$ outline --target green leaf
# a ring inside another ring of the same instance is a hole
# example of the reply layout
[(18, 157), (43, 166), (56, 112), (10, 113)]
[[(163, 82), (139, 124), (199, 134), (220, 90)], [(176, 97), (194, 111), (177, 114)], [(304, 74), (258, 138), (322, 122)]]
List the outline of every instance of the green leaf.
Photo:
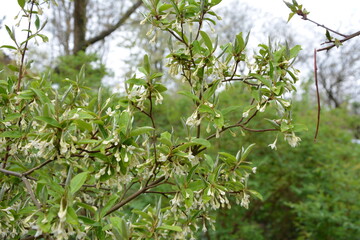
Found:
[(119, 197), (115, 194), (112, 194), (109, 198), (109, 200), (105, 205), (100, 211), (100, 215), (99, 216), (101, 220), (105, 215), (113, 206), (116, 202), (118, 198)]
[(198, 107), (200, 108), (198, 109), (200, 113), (207, 113), (214, 114), (214, 110), (209, 106), (204, 104), (202, 104)]
[(177, 93), (188, 97), (196, 101), (196, 102), (200, 102), (200, 99), (195, 95), (188, 91), (181, 91), (177, 92)]
[(293, 130), (295, 132), (309, 131), (308, 130), (308, 129), (306, 125), (302, 124), (294, 124), (293, 127), (292, 131)]
[(249, 191), (251, 195), (255, 196), (257, 198), (262, 201), (264, 200), (262, 195), (256, 191), (252, 190), (247, 190)]
[(82, 139), (80, 140), (76, 143), (80, 145), (83, 144), (97, 144), (101, 141), (100, 140), (90, 139)]
[(40, 20), (38, 16), (39, 15), (36, 15), (35, 26), (37, 30), (40, 28)]
[(219, 2), (220, 4), (222, 0), (211, 0), (211, 5), (213, 5), (214, 6), (219, 4)]
[(290, 51), (290, 59), (296, 57), (300, 51), (301, 50), (302, 50), (301, 46), (299, 45), (297, 45), (293, 47)]
[(332, 38), (329, 31), (327, 30), (326, 29), (326, 34), (325, 34), (328, 41), (332, 41)]
[(224, 157), (225, 158), (222, 158), (223, 161), (229, 164), (231, 164), (237, 162), (237, 161), (236, 157), (229, 153), (225, 152), (219, 152), (218, 154)]
[(154, 128), (147, 126), (143, 126), (145, 127), (140, 127), (135, 129), (130, 132), (130, 136), (132, 137), (148, 133), (154, 130)]
[(266, 86), (270, 88), (271, 88), (271, 82), (272, 84), (271, 80), (264, 77), (258, 74), (251, 74), (251, 76), (252, 76), (259, 80)]
[(82, 216), (78, 216), (78, 219), (82, 222), (87, 225), (96, 226), (100, 225), (99, 224), (98, 222), (86, 217)]
[(87, 131), (91, 132), (92, 130), (92, 126), (91, 124), (79, 119), (75, 119), (77, 120), (74, 120), (74, 123), (78, 126), (80, 130), (84, 131), (88, 130)]
[(1, 48), (6, 48), (14, 50), (17, 50), (17, 48), (13, 46), (9, 45), (3, 45), (1, 46), (0, 47)]
[(68, 206), (67, 209), (66, 218), (66, 222), (72, 225), (78, 225), (79, 223), (77, 215), (74, 209), (73, 208)]
[(158, 229), (167, 230), (172, 231), (181, 232), (183, 231), (181, 227), (177, 226), (165, 225), (163, 225), (157, 228)]
[(241, 161), (245, 160), (248, 155), (253, 147), (257, 144), (254, 143), (252, 144), (250, 144), (242, 153), (240, 161)]
[(33, 118), (36, 120), (37, 120), (47, 123), (49, 125), (57, 128), (61, 128), (61, 126), (59, 122), (53, 118), (49, 117), (41, 116), (37, 116)]
[(160, 142), (169, 147), (171, 147), (173, 145), (171, 139), (171, 135), (170, 133), (166, 131), (166, 132), (161, 133), (161, 136), (159, 140)]
[(163, 92), (164, 92), (168, 89), (162, 84), (155, 84), (154, 87), (154, 89), (160, 93)]
[(21, 114), (17, 113), (11, 113), (13, 114), (8, 114), (5, 118), (5, 119), (0, 122), (9, 122), (13, 120), (21, 117)]
[(16, 138), (20, 138), (22, 137), (22, 133), (19, 131), (7, 131), (0, 133), (0, 137)]
[(6, 25), (5, 24), (6, 31), (7, 29), (8, 34), (13, 41), (16, 42), (16, 40), (14, 32)]
[(287, 22), (289, 22), (295, 14), (295, 12), (291, 12), (289, 15)]
[(88, 172), (83, 172), (77, 175), (71, 180), (70, 185), (70, 192), (72, 195), (80, 189), (85, 182), (88, 175)]
[(112, 225), (114, 234), (117, 236), (117, 239), (127, 239), (129, 238), (127, 229), (125, 221), (122, 218), (118, 217), (110, 217), (110, 221)]
[(158, 72), (153, 74), (150, 76), (150, 79), (153, 79), (158, 78), (163, 76), (163, 73)]
[(207, 34), (206, 32), (202, 31), (200, 31), (200, 33), (205, 44), (211, 53), (213, 49), (211, 38), (210, 40), (210, 38)]
[(37, 96), (42, 104), (49, 103), (51, 102), (49, 98), (46, 96), (44, 92), (39, 89), (34, 88), (30, 88)]
[[(42, 39), (42, 41), (45, 43), (49, 41), (49, 39), (46, 35), (40, 34), (35, 35), (38, 36)], [(80, 73), (79, 76), (81, 76)], [(81, 74), (81, 71), (80, 72)]]
[(144, 56), (144, 63), (143, 67), (147, 74), (144, 75), (150, 75), (151, 69), (149, 59), (149, 57), (146, 53)]
[(18, 0), (18, 3), (21, 8), (24, 8), (26, 1), (27, 0)]
[(191, 142), (197, 144), (201, 145), (207, 148), (210, 148), (211, 147), (211, 143), (207, 140), (202, 138), (194, 138), (196, 139), (192, 139)]
[(147, 83), (144, 79), (136, 78), (133, 78), (129, 79), (125, 82), (129, 84), (139, 85), (146, 86), (147, 84)]
[(238, 55), (244, 50), (245, 46), (245, 42), (242, 35), (242, 31), (241, 33), (237, 34), (235, 39), (234, 50), (233, 48), (235, 55)]
[(171, 8), (173, 6), (170, 4), (163, 4), (158, 7), (158, 12), (160, 12), (160, 13), (167, 10)]
[(90, 212), (95, 213), (96, 213), (96, 207), (92, 206), (82, 202), (76, 202), (76, 206), (78, 206), (90, 211)]

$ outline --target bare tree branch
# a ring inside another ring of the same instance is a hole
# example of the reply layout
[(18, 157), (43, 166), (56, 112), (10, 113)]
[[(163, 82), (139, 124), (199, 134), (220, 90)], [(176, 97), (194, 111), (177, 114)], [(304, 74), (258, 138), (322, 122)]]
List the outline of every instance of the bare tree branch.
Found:
[(135, 4), (126, 11), (119, 20), (118, 22), (111, 26), (107, 29), (103, 31), (96, 36), (89, 39), (85, 42), (85, 47), (87, 47), (97, 42), (102, 40), (111, 34), (121, 26), (125, 23), (125, 22), (131, 15), (136, 9), (142, 5), (142, 0), (138, 0)]
[(317, 116), (317, 121), (316, 130), (314, 138), (314, 141), (316, 141), (319, 129), (320, 119), (320, 113), (321, 109), (320, 102), (320, 97), (318, 83), (317, 70), (317, 51), (318, 50), (314, 49), (314, 75), (316, 88), (317, 100), (318, 109)]
[[(342, 43), (347, 41), (351, 39), (360, 35), (360, 31), (354, 33), (350, 35), (348, 35), (348, 36), (344, 38), (339, 40)], [(334, 44), (328, 46), (323, 48), (317, 49), (318, 52), (322, 51), (329, 50), (336, 46), (335, 42)]]

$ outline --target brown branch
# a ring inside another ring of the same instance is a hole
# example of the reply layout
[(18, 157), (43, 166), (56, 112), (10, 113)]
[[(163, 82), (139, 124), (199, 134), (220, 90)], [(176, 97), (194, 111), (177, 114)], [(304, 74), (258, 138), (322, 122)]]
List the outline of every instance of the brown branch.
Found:
[(317, 100), (318, 109), (317, 114), (317, 121), (316, 130), (314, 138), (314, 142), (315, 140), (316, 142), (319, 129), (320, 119), (320, 113), (321, 109), (320, 102), (319, 88), (318, 86), (317, 67), (317, 51), (318, 50), (314, 49), (314, 76), (316, 88)]
[[(342, 43), (347, 41), (351, 39), (360, 35), (360, 31), (354, 33), (350, 35), (349, 35), (344, 38), (340, 40), (338, 40)], [(331, 49), (337, 45), (335, 44), (331, 44), (333, 45), (330, 45), (326, 47), (318, 49), (317, 48), (317, 52), (323, 51), (327, 50), (326, 51)]]
[(22, 174), (17, 172), (10, 171), (2, 168), (0, 168), (0, 172), (5, 173), (3, 174), (15, 176), (21, 178), (22, 176)]
[(111, 34), (121, 26), (125, 23), (125, 22), (136, 9), (142, 5), (142, 0), (139, 0), (127, 10), (119, 20), (118, 22), (111, 26), (107, 29), (103, 31), (99, 34), (96, 36), (89, 39), (85, 42), (85, 46), (88, 46), (93, 44), (97, 42), (102, 40)]
[(7, 161), (9, 157), (10, 145), (9, 143), (6, 147), (6, 153), (4, 157), (3, 162), (2, 168), (4, 168), (5, 170), (7, 162)]
[(164, 176), (161, 177), (149, 185), (144, 187), (131, 195), (127, 198), (114, 205), (105, 215), (106, 216), (114, 212), (129, 202), (136, 198), (140, 195), (144, 193), (149, 189), (155, 187), (159, 185), (164, 181), (166, 177)]
[(30, 28), (31, 30), (31, 26), (32, 20), (31, 22), (33, 11), (33, 9), (35, 2), (34, 0), (31, 3), (31, 5), (29, 13), (29, 21), (27, 31), (28, 31), (23, 51), (21, 51), (21, 62), (19, 70), (18, 80), (17, 85), (17, 92), (19, 92), (21, 87), (21, 82), (23, 77), (24, 71), (23, 67), (24, 69), (25, 56), (29, 40), (31, 33)]
[(303, 19), (311, 22), (317, 25), (318, 26), (323, 28), (340, 36), (344, 37), (348, 37), (348, 35), (343, 34), (329, 28), (324, 25), (320, 24), (315, 21), (314, 21), (310, 19), (306, 17), (308, 16), (303, 16)]
[(30, 174), (36, 170), (41, 168), (51, 162), (55, 160), (53, 159), (49, 160), (48, 160), (37, 166), (23, 173), (22, 172), (22, 176), (26, 176)]

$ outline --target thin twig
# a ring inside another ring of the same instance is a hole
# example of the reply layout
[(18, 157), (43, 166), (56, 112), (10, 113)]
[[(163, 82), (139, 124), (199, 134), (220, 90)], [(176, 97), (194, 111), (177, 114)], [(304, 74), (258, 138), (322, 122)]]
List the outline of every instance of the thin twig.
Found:
[(7, 161), (9, 157), (10, 145), (9, 143), (6, 147), (6, 153), (4, 157), (3, 162), (2, 168), (4, 168), (5, 170), (7, 162)]
[[(349, 35), (343, 39), (342, 39), (338, 41), (342, 43), (347, 41), (351, 39), (360, 35), (360, 31), (354, 33), (350, 35)], [(331, 44), (333, 45), (330, 45), (326, 47), (318, 49), (317, 48), (317, 52), (330, 50), (331, 49), (337, 45), (335, 44)]]
[(318, 26), (323, 28), (338, 35), (346, 38), (347, 37), (349, 36), (344, 34), (343, 34), (329, 28), (324, 25), (317, 23), (317, 22), (310, 19), (306, 17), (303, 17), (304, 20), (307, 20), (317, 25)]
[(314, 74), (316, 90), (317, 98), (318, 111), (317, 112), (317, 121), (316, 130), (314, 138), (315, 143), (316, 142), (319, 129), (320, 119), (320, 113), (321, 109), (320, 102), (319, 88), (318, 86), (317, 67), (317, 51), (318, 50), (314, 49)]
[(31, 30), (30, 32), (31, 26), (31, 22), (33, 11), (34, 3), (35, 5), (35, 0), (33, 0), (31, 3), (31, 5), (29, 13), (29, 21), (27, 31), (28, 32), (23, 51), (21, 51), (21, 64), (20, 64), (18, 80), (17, 87), (17, 92), (19, 92), (21, 87), (21, 81), (23, 77), (23, 72), (25, 57), (26, 52), (29, 40), (30, 34), (31, 36)]
[(26, 176), (30, 174), (36, 170), (41, 168), (51, 162), (55, 160), (53, 159), (49, 159), (51, 160), (48, 160), (37, 166), (27, 171), (22, 174), (24, 176)]

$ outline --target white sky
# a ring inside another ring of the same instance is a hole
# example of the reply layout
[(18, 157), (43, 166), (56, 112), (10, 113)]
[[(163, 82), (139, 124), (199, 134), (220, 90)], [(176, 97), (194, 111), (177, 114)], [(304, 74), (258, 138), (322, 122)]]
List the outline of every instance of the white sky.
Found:
[[(303, 4), (308, 11), (310, 11), (309, 18), (343, 33), (352, 33), (360, 30), (360, 3), (356, 0), (297, 0), (298, 4)], [(237, 4), (246, 3), (251, 7), (257, 9), (266, 14), (266, 19), (255, 21), (254, 25), (254, 29), (261, 31), (263, 21), (272, 21), (271, 17), (284, 19), (286, 21), (290, 11), (283, 2), (282, 0), (239, 0)], [(294, 29), (295, 29), (293, 33), (295, 37), (309, 36), (310, 39), (317, 35), (320, 36), (314, 42), (312, 48), (319, 47), (321, 42), (318, 39), (323, 37), (325, 30), (301, 19), (299, 16), (294, 16), (292, 20), (288, 24)], [(3, 2), (2, 6), (0, 9), (0, 19), (5, 15), (7, 20), (3, 23), (11, 26), (16, 23), (13, 18), (18, 12), (17, 0), (0, 0)], [(116, 68), (121, 65), (121, 60), (116, 52), (116, 50), (110, 50), (108, 55), (109, 61), (108, 67), (116, 73), (115, 76), (118, 76)], [(0, 45), (7, 44), (11, 44), (6, 32), (5, 27), (0, 30)], [(222, 5), (229, 4), (229, 2), (235, 2), (230, 0), (223, 0)], [(259, 18), (265, 15), (263, 14), (259, 14)], [(111, 53), (116, 54), (117, 56), (112, 56)], [(117, 43), (111, 44), (113, 47)], [(309, 48), (305, 51), (311, 51)], [(287, 0), (291, 2), (293, 0)], [(4, 3), (6, 1), (6, 6)]]

